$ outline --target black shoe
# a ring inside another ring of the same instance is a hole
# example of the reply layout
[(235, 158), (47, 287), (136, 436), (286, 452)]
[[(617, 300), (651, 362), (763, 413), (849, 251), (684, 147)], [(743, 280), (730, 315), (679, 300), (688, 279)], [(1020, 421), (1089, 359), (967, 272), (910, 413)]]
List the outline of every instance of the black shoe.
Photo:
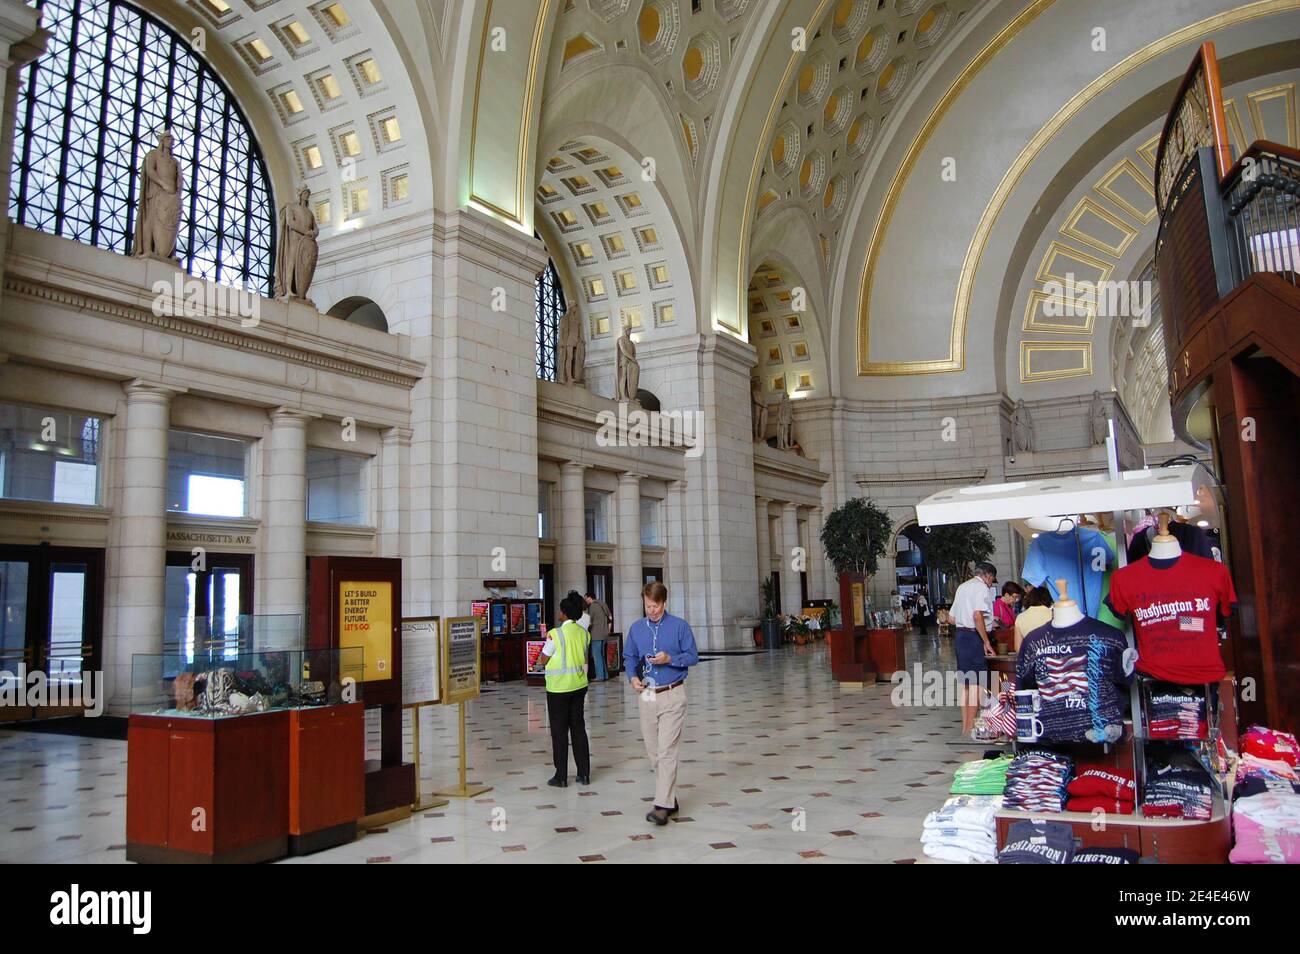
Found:
[(589, 775), (578, 775), (575, 780), (579, 786), (590, 786), (591, 782)]
[(566, 779), (559, 778), (557, 775), (547, 781), (547, 785), (549, 786), (562, 788), (567, 787), (568, 783)]
[(646, 820), (651, 822), (659, 826), (663, 826), (667, 825), (669, 818), (669, 810), (656, 807), (646, 814)]
[(679, 804), (676, 799), (673, 808), (667, 810), (669, 815), (676, 815), (679, 811)]

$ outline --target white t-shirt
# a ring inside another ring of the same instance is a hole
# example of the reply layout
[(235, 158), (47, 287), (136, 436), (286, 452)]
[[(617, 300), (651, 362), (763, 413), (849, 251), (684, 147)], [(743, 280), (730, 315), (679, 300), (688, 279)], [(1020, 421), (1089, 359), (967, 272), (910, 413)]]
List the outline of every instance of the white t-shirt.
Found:
[(958, 628), (975, 629), (974, 614), (981, 611), (986, 617), (986, 628), (992, 615), (992, 602), (990, 588), (979, 577), (973, 577), (959, 586), (955, 594), (950, 612), (952, 620)]

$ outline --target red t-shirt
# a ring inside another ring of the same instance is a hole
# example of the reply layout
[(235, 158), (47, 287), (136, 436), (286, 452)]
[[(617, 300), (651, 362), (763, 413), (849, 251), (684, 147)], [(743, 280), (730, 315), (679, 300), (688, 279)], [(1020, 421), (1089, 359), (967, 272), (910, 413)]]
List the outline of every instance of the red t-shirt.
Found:
[(1162, 569), (1152, 566), (1147, 556), (1113, 573), (1108, 601), (1118, 615), (1133, 614), (1139, 654), (1137, 669), (1154, 677), (1183, 685), (1218, 681), (1226, 674), (1218, 648), (1216, 612), (1227, 617), (1237, 599), (1228, 570), (1219, 562), (1184, 552), (1172, 566)]

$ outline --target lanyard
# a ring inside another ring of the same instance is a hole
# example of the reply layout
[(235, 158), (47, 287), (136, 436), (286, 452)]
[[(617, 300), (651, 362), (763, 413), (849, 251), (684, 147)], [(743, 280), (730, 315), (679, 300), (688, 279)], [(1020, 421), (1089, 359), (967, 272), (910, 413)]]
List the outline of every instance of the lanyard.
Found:
[[(663, 616), (656, 624), (646, 617), (647, 628), (650, 628), (652, 635), (652, 646), (647, 658), (652, 658), (658, 654), (658, 650), (657, 646), (659, 629), (662, 624)], [(649, 662), (647, 675), (648, 677), (647, 681), (650, 686), (657, 686), (657, 681), (654, 676), (655, 664)]]

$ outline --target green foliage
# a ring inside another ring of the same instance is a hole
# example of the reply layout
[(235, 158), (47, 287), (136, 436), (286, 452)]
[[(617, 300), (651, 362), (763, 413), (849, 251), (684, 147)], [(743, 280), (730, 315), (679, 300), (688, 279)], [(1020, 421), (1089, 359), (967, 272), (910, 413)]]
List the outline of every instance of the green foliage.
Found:
[(873, 575), (877, 572), (879, 559), (888, 544), (892, 531), (892, 523), (886, 511), (865, 498), (853, 498), (829, 514), (822, 529), (821, 540), (825, 554), (834, 566), (837, 574), (849, 572)]
[(777, 619), (777, 586), (775, 578), (769, 572), (762, 584), (762, 619)]
[(939, 570), (960, 582), (970, 575), (972, 564), (987, 560), (997, 547), (986, 523), (976, 523), (946, 525), (929, 528), (921, 544), (926, 564), (931, 568)]

